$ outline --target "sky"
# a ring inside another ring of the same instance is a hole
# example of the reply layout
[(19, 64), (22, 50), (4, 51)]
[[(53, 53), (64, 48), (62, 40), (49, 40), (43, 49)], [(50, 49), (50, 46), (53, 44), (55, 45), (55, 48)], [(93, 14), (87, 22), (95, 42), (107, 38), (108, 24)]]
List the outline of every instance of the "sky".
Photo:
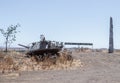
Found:
[[(21, 26), (16, 29), (20, 31), (20, 33), (17, 33), (16, 37), (17, 37), (15, 42), (11, 45), (11, 47), (18, 46), (19, 43), (27, 45), (32, 42), (40, 40), (40, 36), (41, 34), (45, 35), (47, 41), (48, 40), (52, 40), (64, 42), (73, 42), (88, 43), (92, 43), (94, 44), (94, 48), (108, 48), (109, 46), (109, 25), (110, 15), (113, 19), (114, 35), (114, 48), (119, 49), (120, 49), (120, 8), (120, 0), (0, 0), (0, 28), (4, 29), (6, 30), (8, 26), (12, 25), (16, 25), (18, 22)], [(4, 44), (5, 38), (0, 33), (0, 46), (4, 46)]]

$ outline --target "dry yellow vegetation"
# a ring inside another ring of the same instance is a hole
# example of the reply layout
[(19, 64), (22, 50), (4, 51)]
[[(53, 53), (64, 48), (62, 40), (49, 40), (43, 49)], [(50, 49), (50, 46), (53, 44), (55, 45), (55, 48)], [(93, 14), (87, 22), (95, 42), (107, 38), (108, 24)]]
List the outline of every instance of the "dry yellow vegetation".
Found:
[(78, 67), (81, 67), (82, 65), (81, 61), (79, 59), (77, 60), (73, 59), (73, 58), (69, 53), (65, 52), (61, 52), (59, 56), (60, 57), (54, 58), (47, 58), (43, 61), (37, 61), (35, 57), (27, 58), (25, 54), (18, 52), (13, 51), (11, 52), (10, 52), (6, 54), (2, 52), (0, 54), (0, 72), (4, 73), (7, 72), (22, 71), (30, 71), (45, 70), (52, 70), (67, 69), (74, 69)]

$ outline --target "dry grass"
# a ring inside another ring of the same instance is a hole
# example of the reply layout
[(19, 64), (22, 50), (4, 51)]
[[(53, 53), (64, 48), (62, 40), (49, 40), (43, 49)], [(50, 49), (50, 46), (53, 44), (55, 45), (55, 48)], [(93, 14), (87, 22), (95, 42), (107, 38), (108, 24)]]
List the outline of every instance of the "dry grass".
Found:
[(12, 58), (8, 56), (6, 56), (3, 58), (4, 59), (0, 61), (0, 68), (3, 74), (4, 72), (5, 71), (9, 71), (7, 70), (12, 71), (13, 70), (13, 66), (14, 62)]
[[(69, 54), (66, 52), (61, 52), (58, 57), (51, 57), (47, 58), (42, 62), (38, 63), (41, 64), (42, 64), (42, 69), (64, 69), (69, 65), (70, 66), (71, 65), (73, 61), (73, 57)], [(63, 66), (64, 64), (64, 68)]]
[(71, 69), (82, 66), (81, 62), (82, 61), (78, 60), (73, 59), (73, 58), (69, 52), (61, 52), (59, 53), (59, 57), (44, 57), (46, 58), (42, 61), (39, 61), (35, 58), (37, 57), (26, 58), (25, 56), (27, 55), (23, 54), (22, 54), (18, 52), (11, 52), (5, 55), (1, 53), (0, 52), (0, 56), (2, 56), (2, 59), (0, 59), (0, 72), (4, 73), (7, 72), (22, 71), (31, 71), (36, 70), (34, 71), (41, 70), (52, 70), (67, 69)]
[(3, 59), (5, 55), (5, 53), (1, 52), (0, 53), (0, 59)]

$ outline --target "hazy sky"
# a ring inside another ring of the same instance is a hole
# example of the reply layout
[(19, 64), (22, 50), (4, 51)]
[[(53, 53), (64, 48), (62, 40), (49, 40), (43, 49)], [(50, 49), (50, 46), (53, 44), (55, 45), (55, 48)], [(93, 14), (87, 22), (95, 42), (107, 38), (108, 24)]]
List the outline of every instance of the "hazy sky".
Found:
[[(90, 42), (94, 44), (94, 48), (108, 48), (109, 32), (109, 20), (111, 15), (113, 17), (114, 27), (114, 42), (115, 48), (120, 48), (120, 0), (0, 0), (0, 28), (6, 29), (9, 25), (18, 23), (22, 26), (17, 29), (22, 32), (17, 34), (17, 41), (11, 46), (17, 46), (18, 43), (27, 44), (28, 44), (34, 41), (39, 41), (40, 37), (40, 34), (44, 34), (48, 40), (52, 40), (61, 41), (66, 42), (64, 41), (79, 42)], [(0, 46), (3, 46), (4, 42), (4, 38), (0, 33)]]

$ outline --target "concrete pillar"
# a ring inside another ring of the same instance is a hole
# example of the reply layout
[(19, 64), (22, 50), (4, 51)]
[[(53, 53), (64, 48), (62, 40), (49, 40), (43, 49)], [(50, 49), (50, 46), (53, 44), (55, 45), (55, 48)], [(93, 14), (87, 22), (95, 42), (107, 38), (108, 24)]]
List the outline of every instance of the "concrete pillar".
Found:
[(113, 41), (114, 43), (113, 38), (113, 21), (111, 16), (110, 18), (110, 27), (109, 40), (109, 51), (107, 52), (112, 53), (114, 52), (114, 45)]

